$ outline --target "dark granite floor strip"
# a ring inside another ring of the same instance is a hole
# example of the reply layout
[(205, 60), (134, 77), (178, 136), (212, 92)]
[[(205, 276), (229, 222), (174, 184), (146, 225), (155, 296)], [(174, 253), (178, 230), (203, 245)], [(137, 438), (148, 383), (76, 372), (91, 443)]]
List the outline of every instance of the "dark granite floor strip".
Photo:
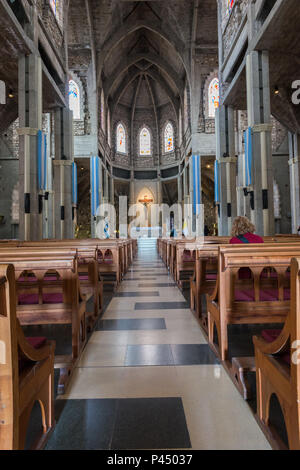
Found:
[(126, 353), (125, 362), (125, 366), (161, 366), (174, 365), (172, 353), (170, 345), (166, 344), (160, 344), (156, 345), (128, 345)]
[(163, 366), (186, 365), (208, 365), (219, 364), (219, 360), (207, 344), (178, 344), (174, 345), (162, 344), (157, 345), (128, 345), (125, 360), (125, 366), (129, 367), (142, 366)]
[(191, 444), (182, 402), (181, 398), (142, 398), (138, 399), (131, 399), (119, 400), (115, 430), (112, 441), (111, 448), (115, 449), (186, 449), (191, 448)]
[(136, 291), (131, 291), (133, 292), (117, 292), (115, 295), (115, 297), (157, 297), (160, 295), (158, 291), (151, 291), (147, 292), (147, 291), (140, 292)]
[(134, 309), (137, 310), (153, 310), (172, 309), (184, 309), (189, 308), (189, 306), (186, 302), (182, 302), (178, 301), (179, 302), (139, 302), (135, 303), (135, 305)]
[(151, 276), (156, 276), (154, 277), (161, 276), (168, 276), (168, 272), (167, 271), (164, 273), (158, 273), (152, 274), (154, 273), (148, 274), (142, 274), (146, 277)]
[[(142, 269), (144, 270), (131, 270), (131, 272), (136, 273), (146, 273), (150, 271), (148, 270)], [(158, 269), (165, 269), (162, 267), (160, 268)], [(165, 271), (166, 273), (166, 270)]]
[(158, 287), (162, 288), (169, 287), (174, 287), (177, 285), (174, 283), (142, 283), (143, 284), (138, 284), (138, 287), (142, 288), (149, 287)]
[(56, 417), (57, 425), (47, 445), (45, 450), (99, 450), (122, 449), (186, 449), (191, 448), (191, 444), (182, 402), (182, 398), (161, 398), (108, 399), (92, 399), (84, 400), (80, 399), (60, 400), (56, 407)]
[(147, 318), (143, 319), (114, 319), (100, 320), (96, 329), (97, 331), (104, 330), (153, 330), (166, 329), (166, 326), (164, 318)]

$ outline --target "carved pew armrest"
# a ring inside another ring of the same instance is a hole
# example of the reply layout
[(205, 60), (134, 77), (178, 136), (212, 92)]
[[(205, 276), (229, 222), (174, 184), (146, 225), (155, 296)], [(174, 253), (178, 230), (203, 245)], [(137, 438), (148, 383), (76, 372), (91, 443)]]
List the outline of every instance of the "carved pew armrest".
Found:
[(21, 327), (18, 321), (17, 323), (18, 343), (21, 351), (24, 356), (31, 361), (36, 362), (42, 361), (52, 356), (54, 357), (55, 341), (47, 341), (46, 345), (38, 349), (33, 348), (26, 339), (24, 335)]
[(289, 327), (287, 320), (283, 329), (277, 338), (271, 343), (266, 341), (261, 337), (253, 336), (253, 341), (254, 345), (262, 354), (269, 355), (274, 355), (283, 352), (286, 348), (288, 344), (289, 338)]

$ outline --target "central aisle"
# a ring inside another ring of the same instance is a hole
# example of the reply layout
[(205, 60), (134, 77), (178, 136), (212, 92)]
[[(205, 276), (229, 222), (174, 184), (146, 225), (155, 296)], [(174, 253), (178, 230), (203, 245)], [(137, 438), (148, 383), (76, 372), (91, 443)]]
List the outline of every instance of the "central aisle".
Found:
[(67, 394), (56, 401), (57, 425), (47, 449), (238, 449), (270, 449), (269, 445), (257, 424), (248, 406), (243, 400), (209, 348), (197, 322), (183, 296), (169, 275), (157, 253), (155, 239), (140, 239), (138, 255), (108, 306), (96, 329), (92, 335), (75, 372)]

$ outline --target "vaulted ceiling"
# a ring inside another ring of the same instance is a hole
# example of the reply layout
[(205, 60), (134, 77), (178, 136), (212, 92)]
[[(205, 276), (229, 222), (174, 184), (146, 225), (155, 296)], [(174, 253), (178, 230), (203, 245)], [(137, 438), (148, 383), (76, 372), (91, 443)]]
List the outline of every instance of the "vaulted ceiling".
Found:
[(69, 47), (69, 65), (71, 69), (83, 72), (94, 60), (98, 86), (104, 89), (105, 97), (114, 112), (119, 104), (135, 109), (142, 108), (151, 108), (155, 111), (159, 106), (170, 103), (176, 115), (178, 115), (179, 104), (183, 94), (185, 80), (190, 81), (192, 55), (199, 57), (203, 54), (217, 56), (217, 9), (216, 2), (211, 0), (173, 0), (163, 1), (159, 0), (139, 1), (117, 0), (70, 0), (68, 37)]

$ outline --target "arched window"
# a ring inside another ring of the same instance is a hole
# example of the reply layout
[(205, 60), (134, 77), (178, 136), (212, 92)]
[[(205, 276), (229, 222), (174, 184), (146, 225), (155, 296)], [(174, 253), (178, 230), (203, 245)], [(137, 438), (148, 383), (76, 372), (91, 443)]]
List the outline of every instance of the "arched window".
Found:
[(236, 0), (227, 0), (227, 11), (228, 15), (230, 14), (233, 8), (235, 1)]
[(147, 156), (151, 155), (151, 136), (149, 131), (145, 126), (140, 132), (139, 140), (140, 142), (140, 155)]
[(124, 126), (121, 124), (123, 123), (119, 123), (117, 127), (116, 134), (116, 139), (117, 143), (116, 146), (116, 150), (118, 153), (122, 153), (125, 154), (126, 152), (126, 132)]
[(49, 0), (49, 3), (55, 17), (57, 21), (61, 28), (63, 27), (63, 4), (61, 0)]
[(101, 109), (100, 110), (101, 114), (100, 115), (100, 119), (101, 127), (104, 133), (105, 133), (105, 106), (104, 93), (102, 88), (101, 95), (101, 101), (100, 105)]
[(48, 0), (50, 1), (50, 5), (56, 17), (57, 13), (57, 2), (58, 4), (57, 0)]
[(69, 107), (73, 112), (73, 118), (77, 120), (81, 119), (80, 118), (80, 94), (79, 89), (77, 85), (74, 81), (75, 80), (70, 80), (69, 83)]
[(208, 115), (211, 119), (215, 117), (215, 111), (219, 106), (219, 80), (215, 77), (211, 82), (208, 89)]
[(173, 125), (169, 122), (168, 122), (165, 127), (164, 136), (164, 152), (166, 153), (175, 151), (174, 150), (174, 132)]

